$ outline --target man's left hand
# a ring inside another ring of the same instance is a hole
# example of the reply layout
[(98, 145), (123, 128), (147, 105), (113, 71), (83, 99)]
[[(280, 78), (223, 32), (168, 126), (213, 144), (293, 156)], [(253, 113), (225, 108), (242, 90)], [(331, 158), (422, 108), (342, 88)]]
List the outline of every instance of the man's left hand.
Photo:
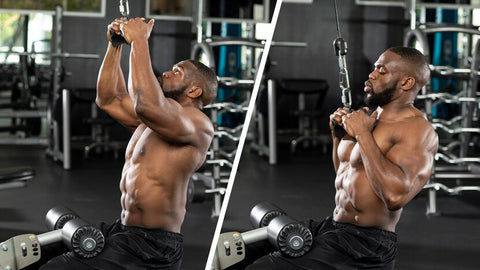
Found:
[(350, 136), (354, 138), (360, 134), (367, 133), (371, 133), (374, 127), (377, 120), (378, 112), (379, 111), (375, 111), (370, 115), (364, 110), (368, 110), (368, 108), (364, 109), (361, 109), (348, 114), (342, 117), (342, 122), (345, 129)]
[(127, 21), (120, 25), (120, 28), (127, 43), (131, 44), (133, 41), (140, 40), (148, 40), (152, 31), (154, 23), (154, 19), (150, 19), (148, 23), (145, 22), (145, 18), (141, 18), (137, 17), (138, 18), (131, 19)]

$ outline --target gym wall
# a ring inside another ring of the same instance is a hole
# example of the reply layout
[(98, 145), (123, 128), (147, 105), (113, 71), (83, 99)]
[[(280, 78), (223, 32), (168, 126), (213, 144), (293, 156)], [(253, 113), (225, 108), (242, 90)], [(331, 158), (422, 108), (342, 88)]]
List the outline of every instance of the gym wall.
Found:
[[(312, 4), (299, 4), (285, 3), (281, 10), (274, 36), (274, 41), (288, 41), (305, 42), (309, 45), (305, 48), (271, 47), (270, 58), (277, 64), (270, 69), (271, 76), (277, 78), (321, 78), (327, 80), (330, 88), (325, 104), (325, 112), (331, 112), (342, 103), (338, 86), (338, 66), (332, 43), (336, 36), (336, 30), (333, 1), (315, 0)], [(402, 44), (404, 31), (408, 26), (408, 21), (404, 19), (404, 9), (399, 7), (358, 6), (354, 0), (347, 1), (337, 1), (340, 20), (341, 34), (348, 44), (347, 64), (350, 74), (350, 81), (354, 104), (362, 101), (364, 83), (377, 56), (388, 47)], [(114, 18), (119, 16), (118, 1), (107, 0), (106, 18), (98, 18), (64, 17), (63, 34), (63, 51), (72, 52), (97, 54), (103, 57), (106, 49), (106, 27)], [(163, 21), (157, 20), (151, 40), (153, 64), (158, 71), (170, 69), (173, 64), (190, 56), (190, 44), (188, 36), (191, 32), (191, 23), (183, 21)], [(76, 88), (95, 87), (98, 72), (102, 59), (95, 60), (69, 59), (63, 63), (67, 71), (73, 73), (64, 81), (64, 87)], [(130, 1), (130, 17), (145, 15), (145, 1)], [(128, 48), (124, 48), (122, 65), (126, 72), (128, 65)], [(320, 123), (320, 131), (327, 132), (329, 127)], [(174, 37), (163, 34), (186, 34)]]
[[(96, 54), (100, 55), (100, 59), (96, 60), (70, 59), (64, 61), (65, 71), (72, 73), (72, 76), (67, 77), (64, 82), (63, 86), (67, 88), (88, 88), (95, 87), (99, 69), (105, 53), (107, 46), (106, 32), (108, 24), (115, 18), (120, 16), (118, 5), (118, 1), (112, 0), (106, 0), (106, 15), (104, 18), (76, 17), (64, 16), (63, 23), (63, 51), (73, 53), (83, 53)], [(166, 36), (159, 34), (168, 34), (173, 33), (178, 34), (191, 32), (191, 23), (182, 21), (166, 21), (156, 20), (154, 29), (150, 40), (152, 56), (152, 62), (155, 68), (160, 71), (168, 70), (177, 62), (182, 59), (186, 59), (190, 57), (190, 46), (189, 39)], [(145, 1), (140, 1), (129, 1), (131, 17), (145, 16)], [(128, 57), (129, 47), (124, 47), (123, 52), (122, 65), (124, 72), (128, 72)]]
[[(278, 41), (286, 41), (305, 42), (309, 45), (305, 48), (278, 47), (272, 46), (269, 57), (278, 65), (271, 67), (271, 76), (275, 78), (318, 78), (327, 80), (329, 85), (329, 92), (324, 104), (324, 119), (319, 124), (320, 132), (328, 133), (328, 115), (341, 105), (341, 92), (339, 88), (338, 69), (338, 62), (334, 51), (333, 42), (337, 36), (333, 0), (314, 0), (313, 4), (300, 4), (284, 3), (279, 16), (273, 40)], [(337, 1), (341, 35), (348, 44), (347, 65), (349, 71), (352, 96), (354, 105), (362, 101), (364, 83), (372, 69), (373, 64), (377, 59), (379, 54), (389, 47), (402, 45), (404, 32), (408, 27), (408, 21), (404, 19), (404, 9), (400, 7), (359, 6), (355, 4), (355, 0)]]

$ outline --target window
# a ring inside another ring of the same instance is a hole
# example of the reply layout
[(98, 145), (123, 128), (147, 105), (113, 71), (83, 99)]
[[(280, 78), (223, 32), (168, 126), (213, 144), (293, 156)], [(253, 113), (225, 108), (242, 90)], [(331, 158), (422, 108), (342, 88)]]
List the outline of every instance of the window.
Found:
[(405, 0), (356, 0), (356, 4), (359, 5), (366, 5), (385, 6), (405, 6)]
[(188, 0), (147, 0), (147, 16), (152, 17), (156, 19), (162, 19), (185, 20), (192, 20), (192, 14), (193, 6), (196, 1)]
[[(45, 52), (50, 53), (50, 41), (52, 34), (52, 16), (48, 14), (38, 13), (21, 15), (17, 13), (0, 13), (0, 63), (19, 63), (19, 53), (27, 51), (40, 53)], [(36, 60), (36, 64), (49, 64), (49, 56), (38, 54)], [(29, 27), (24, 27), (26, 23)], [(25, 34), (25, 29), (29, 30)]]
[(105, 16), (105, 10), (106, 0), (67, 0), (69, 1), (61, 0), (25, 0), (21, 1), (13, 0), (0, 0), (0, 13), (14, 13), (27, 14), (39, 12), (53, 13), (58, 5), (63, 6), (64, 16), (74, 16), (101, 17)]

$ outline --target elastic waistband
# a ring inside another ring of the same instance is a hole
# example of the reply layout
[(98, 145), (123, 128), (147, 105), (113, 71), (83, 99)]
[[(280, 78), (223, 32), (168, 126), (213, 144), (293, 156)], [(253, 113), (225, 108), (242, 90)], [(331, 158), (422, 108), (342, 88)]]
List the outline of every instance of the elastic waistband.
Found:
[(385, 237), (386, 238), (396, 242), (397, 240), (397, 235), (395, 232), (389, 231), (374, 227), (364, 227), (349, 223), (337, 222), (332, 219), (332, 225), (336, 228), (346, 228), (354, 230), (360, 231), (369, 235)]
[(179, 233), (168, 231), (161, 229), (154, 229), (146, 228), (135, 226), (130, 226), (124, 225), (120, 222), (119, 226), (123, 229), (122, 230), (136, 231), (144, 233), (153, 234), (166, 235), (170, 237), (172, 237), (177, 240), (183, 241), (183, 234)]

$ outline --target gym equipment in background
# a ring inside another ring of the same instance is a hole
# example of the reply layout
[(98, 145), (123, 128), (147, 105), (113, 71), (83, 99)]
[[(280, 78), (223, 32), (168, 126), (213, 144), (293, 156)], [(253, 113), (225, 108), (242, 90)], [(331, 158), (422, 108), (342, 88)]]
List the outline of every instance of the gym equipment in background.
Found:
[(41, 259), (41, 248), (50, 244), (58, 242), (63, 242), (65, 246), (77, 256), (84, 258), (91, 258), (97, 255), (102, 251), (105, 244), (105, 239), (101, 231), (97, 228), (80, 219), (76, 213), (65, 207), (57, 206), (48, 211), (46, 217), (46, 223), (47, 227), (50, 231), (39, 235), (31, 234), (24, 234), (13, 237), (1, 243), (0, 244), (0, 269), (6, 269), (13, 270), (22, 269), (37, 262)]
[[(422, 52), (430, 63), (432, 82), (426, 84), (416, 98), (417, 107), (421, 107), (439, 135), (440, 142), (439, 149), (435, 157), (434, 169), (430, 180), (424, 187), (428, 192), (427, 215), (438, 215), (437, 202), (437, 192), (444, 192), (449, 195), (461, 195), (463, 191), (480, 191), (480, 186), (473, 181), (480, 178), (480, 159), (478, 155), (480, 136), (480, 131), (478, 119), (478, 112), (480, 101), (478, 94), (478, 82), (480, 62), (480, 44), (478, 40), (480, 32), (472, 23), (467, 15), (463, 20), (459, 17), (447, 24), (443, 20), (448, 9), (448, 16), (452, 18), (453, 13), (471, 14), (473, 7), (468, 5), (445, 5), (437, 4), (433, 6), (426, 4), (417, 4), (416, 9), (412, 6), (411, 29), (407, 31), (404, 37), (404, 45), (415, 47)], [(421, 22), (415, 23), (416, 11), (426, 15), (428, 11), (435, 11), (435, 23), (426, 22), (426, 16), (421, 16)], [(434, 42), (429, 42), (429, 37), (435, 37)]]

